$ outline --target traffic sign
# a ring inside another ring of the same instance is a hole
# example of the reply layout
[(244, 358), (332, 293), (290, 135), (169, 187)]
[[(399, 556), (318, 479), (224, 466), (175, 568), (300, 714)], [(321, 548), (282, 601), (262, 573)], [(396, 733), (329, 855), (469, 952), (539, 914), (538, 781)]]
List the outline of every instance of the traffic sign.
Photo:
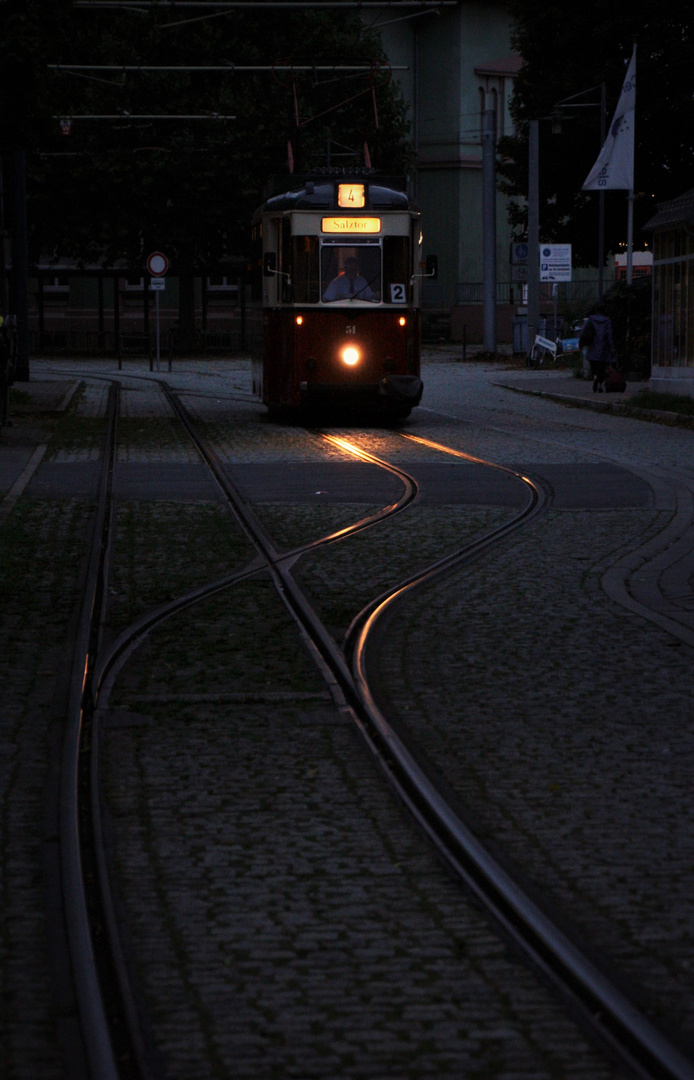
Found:
[(154, 291), (164, 291), (166, 282), (164, 277), (153, 277), (150, 282), (150, 288)]
[(540, 244), (540, 281), (572, 281), (572, 244)]
[(160, 252), (154, 252), (147, 258), (147, 267), (150, 274), (154, 277), (160, 277), (167, 273), (168, 265), (168, 260), (166, 256)]
[(510, 247), (510, 259), (511, 265), (527, 265), (528, 259), (528, 244), (524, 242), (513, 242)]

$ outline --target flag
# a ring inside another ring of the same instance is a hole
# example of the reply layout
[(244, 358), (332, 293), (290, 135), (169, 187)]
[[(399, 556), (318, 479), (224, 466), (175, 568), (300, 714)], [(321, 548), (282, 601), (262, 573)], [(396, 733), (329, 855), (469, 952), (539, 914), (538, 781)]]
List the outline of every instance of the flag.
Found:
[(583, 185), (583, 190), (634, 189), (634, 145), (636, 77), (635, 71), (636, 51), (634, 47), (617, 107), (606, 139), (596, 162)]

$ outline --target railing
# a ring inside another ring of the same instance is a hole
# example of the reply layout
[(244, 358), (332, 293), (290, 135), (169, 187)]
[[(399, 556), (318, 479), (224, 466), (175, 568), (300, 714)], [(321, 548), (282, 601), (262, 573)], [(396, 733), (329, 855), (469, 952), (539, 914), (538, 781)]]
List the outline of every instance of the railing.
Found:
[(112, 332), (93, 330), (30, 330), (30, 349), (33, 354), (49, 353), (65, 355), (116, 355), (116, 335)]
[[(155, 346), (155, 334), (153, 330), (136, 332), (121, 330), (119, 334), (112, 331), (63, 329), (57, 330), (30, 330), (30, 351), (35, 356), (44, 355), (126, 357), (151, 356)], [(161, 356), (167, 357), (180, 355), (209, 354), (235, 356), (244, 351), (242, 330), (238, 329), (196, 331), (190, 345), (184, 349), (181, 345), (178, 332), (174, 330), (161, 331)]]
[[(558, 295), (560, 303), (575, 306), (588, 305), (599, 300), (599, 280), (596, 278), (558, 283)], [(522, 304), (525, 285), (520, 282), (498, 281), (496, 285), (496, 302), (500, 304)], [(482, 304), (484, 299), (484, 282), (461, 282), (456, 286), (456, 304)], [(552, 299), (553, 283), (540, 282), (540, 299), (549, 303)]]

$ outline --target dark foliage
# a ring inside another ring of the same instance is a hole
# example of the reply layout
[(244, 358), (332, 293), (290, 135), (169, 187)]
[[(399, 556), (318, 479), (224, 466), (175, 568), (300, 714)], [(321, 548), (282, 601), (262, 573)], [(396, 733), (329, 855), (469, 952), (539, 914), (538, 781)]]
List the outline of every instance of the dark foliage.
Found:
[[(517, 81), (513, 112), (519, 136), (501, 140), (499, 168), (502, 190), (519, 200), (511, 209), (511, 221), (520, 237), (526, 228), (525, 197), (527, 193), (527, 120), (540, 118), (540, 210), (542, 240), (572, 241), (578, 265), (596, 265), (598, 222), (598, 193), (581, 192), (581, 186), (600, 152), (600, 84), (607, 84), (607, 125), (611, 121), (634, 42), (637, 48), (635, 187), (635, 246), (651, 239), (640, 231), (658, 202), (678, 196), (691, 187), (694, 173), (694, 144), (690, 137), (694, 115), (694, 2), (687, 0), (677, 5), (636, 4), (625, 0), (590, 0), (572, 5), (526, 0), (512, 0), (509, 6), (514, 23), (514, 46), (525, 61)], [(626, 240), (627, 198), (624, 191), (606, 192), (606, 251), (617, 251)], [(550, 119), (557, 102), (573, 98), (563, 110), (562, 134), (552, 135)]]
[[(14, 2), (5, 43), (13, 61), (3, 75), (0, 117), (7, 145), (22, 145), (27, 149), (31, 259), (47, 253), (106, 263), (122, 255), (141, 267), (148, 252), (158, 247), (187, 270), (219, 264), (246, 252), (250, 218), (268, 173), (287, 172), (288, 143), (291, 139), (297, 170), (325, 163), (330, 136), (362, 163), (366, 142), (375, 166), (404, 172), (410, 163), (404, 108), (393, 90), (379, 41), (367, 33), (354, 12), (290, 10), (260, 13), (240, 11), (193, 16), (174, 6), (129, 11), (72, 9), (69, 3)], [(48, 63), (103, 65), (229, 65), (229, 72), (84, 72), (79, 75), (49, 70)], [(372, 64), (373, 73), (345, 76), (319, 72), (234, 72), (233, 65)], [(80, 115), (126, 114), (230, 115), (230, 120), (79, 120)], [(73, 116), (71, 135), (60, 135), (59, 116)]]
[(651, 337), (651, 313), (652, 281), (649, 276), (634, 281), (630, 286), (623, 281), (614, 285), (605, 296), (606, 313), (612, 318), (614, 341), (619, 365), (635, 379), (647, 379), (650, 375)]

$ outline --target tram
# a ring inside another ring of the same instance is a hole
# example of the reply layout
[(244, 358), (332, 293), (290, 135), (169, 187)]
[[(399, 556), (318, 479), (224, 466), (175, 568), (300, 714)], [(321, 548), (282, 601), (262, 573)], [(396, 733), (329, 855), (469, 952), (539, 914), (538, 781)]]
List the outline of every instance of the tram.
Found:
[(421, 399), (419, 297), (422, 277), (436, 277), (436, 259), (432, 256), (422, 265), (420, 212), (399, 182), (376, 175), (318, 175), (294, 178), (262, 204), (253, 217), (254, 300), (262, 306), (262, 329), (253, 352), (253, 388), (272, 415), (290, 410), (346, 408), (390, 418), (405, 418)]

